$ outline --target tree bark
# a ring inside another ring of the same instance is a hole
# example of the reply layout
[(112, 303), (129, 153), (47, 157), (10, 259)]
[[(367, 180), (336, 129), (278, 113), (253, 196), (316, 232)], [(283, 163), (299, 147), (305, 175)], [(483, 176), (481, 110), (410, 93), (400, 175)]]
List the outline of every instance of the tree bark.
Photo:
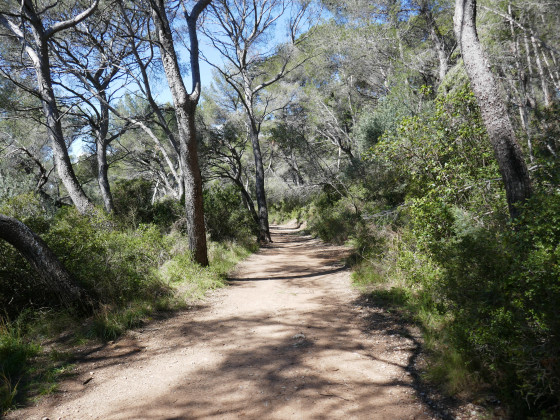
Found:
[(549, 107), (551, 103), (551, 95), (546, 78), (543, 67), (540, 57), (540, 52), (532, 28), (531, 31), (531, 42), (534, 50), (534, 54), (541, 83), (541, 87), (543, 92), (543, 98), (545, 106)]
[(98, 183), (105, 208), (108, 213), (114, 212), (114, 204), (109, 182), (108, 175), (107, 150), (108, 145), (107, 138), (109, 127), (109, 109), (106, 103), (106, 95), (104, 90), (99, 93), (101, 94), (105, 100), (100, 102), (100, 118), (96, 141), (96, 153), (98, 168)]
[(43, 240), (24, 224), (17, 219), (0, 214), (0, 238), (8, 242), (22, 254), (39, 275), (43, 282), (45, 290), (56, 295), (61, 305), (68, 307), (77, 307), (83, 309), (91, 309), (91, 304), (84, 290), (76, 284), (73, 278)]
[(519, 205), (531, 196), (531, 185), (528, 171), (520, 148), (516, 140), (512, 125), (507, 110), (479, 41), (476, 29), (476, 0), (456, 0), (454, 22), (455, 33), (460, 45), (465, 67), (474, 93), (481, 111), (481, 115), (497, 160), (505, 188), (510, 216), (515, 219), (520, 213)]
[(197, 2), (190, 14), (185, 13), (189, 33), (190, 43), (191, 69), (193, 84), (193, 92), (189, 94), (184, 84), (179, 66), (171, 29), (165, 10), (165, 2), (161, 0), (150, 0), (152, 15), (156, 27), (162, 63), (171, 92), (178, 126), (179, 138), (180, 161), (182, 169), (182, 181), (184, 186), (185, 204), (189, 245), (195, 261), (204, 266), (208, 265), (207, 247), (203, 205), (202, 182), (198, 160), (195, 120), (196, 106), (199, 100), (201, 83), (198, 58), (199, 54), (198, 40), (196, 32), (196, 22), (199, 15), (211, 0), (204, 0)]
[(272, 242), (270, 232), (268, 216), (268, 211), (265, 186), (265, 174), (260, 147), (258, 130), (255, 124), (251, 120), (250, 125), (250, 135), (255, 163), (255, 188), (258, 211), (259, 235), (259, 241), (263, 243)]

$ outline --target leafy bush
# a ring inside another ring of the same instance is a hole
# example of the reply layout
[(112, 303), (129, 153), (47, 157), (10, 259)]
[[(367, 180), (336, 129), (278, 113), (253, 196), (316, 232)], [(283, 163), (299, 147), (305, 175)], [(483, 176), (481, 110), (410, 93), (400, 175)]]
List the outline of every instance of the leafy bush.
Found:
[[(398, 220), (381, 227), (357, 221), (345, 226), (342, 220), (343, 198), (325, 196), (315, 216), (320, 216), (319, 230), (344, 230), (364, 252), (354, 275), (355, 282), (381, 302), (402, 308), (423, 326), (425, 342), (432, 355), (426, 376), (439, 382), (451, 393), (482, 390), (483, 383), (491, 385), (519, 416), (546, 417), (560, 408), (560, 316), (557, 309), (560, 305), (560, 197), (557, 182), (557, 161), (547, 150), (556, 140), (549, 136), (558, 128), (552, 117), (535, 142), (539, 165), (534, 173), (535, 195), (525, 206), (522, 217), (512, 225), (507, 216), (507, 208), (499, 173), (473, 97), (466, 84), (438, 96), (432, 112), (404, 118), (396, 130), (386, 132), (369, 153), (370, 163), (382, 169), (380, 179), (388, 176), (397, 179), (403, 194)], [(378, 189), (379, 203), (393, 201), (394, 191), (384, 186)]]
[(95, 296), (102, 303), (122, 303), (138, 297), (151, 296), (165, 293), (165, 288), (159, 283), (156, 272), (157, 268), (168, 258), (171, 245), (155, 225), (141, 225), (134, 231), (121, 231), (113, 228), (110, 219), (102, 213), (89, 217), (84, 217), (71, 208), (59, 213), (44, 238), (54, 252), (78, 282)]
[(294, 220), (298, 223), (302, 223), (305, 218), (307, 210), (307, 204), (304, 198), (294, 194), (295, 195), (286, 195), (276, 202), (271, 202), (269, 205), (269, 217), (276, 223), (285, 223)]
[(342, 194), (329, 185), (326, 185), (321, 192), (312, 203), (309, 211), (308, 228), (309, 230), (323, 240), (331, 243), (340, 244), (344, 243), (354, 231), (355, 224), (359, 220), (359, 216), (354, 208), (348, 203), (348, 197)]
[(462, 206), (479, 215), (503, 212), (505, 207), (504, 192), (501, 186), (501, 179), (495, 159), (483, 125), (475, 99), (467, 83), (445, 95), (438, 96), (435, 102), (435, 109), (416, 116), (404, 118), (395, 133), (391, 133), (384, 135), (379, 145), (370, 151), (369, 158), (390, 163), (392, 170), (400, 173), (406, 186), (406, 200), (420, 200), (426, 205), (432, 202), (446, 203), (449, 205)]
[(241, 195), (233, 185), (222, 185), (214, 184), (204, 191), (204, 206), (206, 226), (208, 232), (213, 240), (217, 241), (237, 239), (244, 241), (249, 237), (256, 235), (259, 231), (254, 220), (241, 199)]

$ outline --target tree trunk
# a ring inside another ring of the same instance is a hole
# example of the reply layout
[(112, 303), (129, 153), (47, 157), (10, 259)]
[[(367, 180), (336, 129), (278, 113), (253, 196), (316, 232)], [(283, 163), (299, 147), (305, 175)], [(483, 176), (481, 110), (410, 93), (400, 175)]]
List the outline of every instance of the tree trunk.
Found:
[(541, 83), (541, 87), (543, 92), (543, 97), (545, 106), (549, 107), (551, 103), (551, 96), (546, 78), (541, 60), (540, 59), (540, 53), (532, 28), (531, 31), (531, 42), (534, 50), (534, 54)]
[(526, 136), (530, 162), (534, 160), (531, 134), (530, 129), (528, 104), (529, 100), (527, 92), (527, 85), (525, 72), (521, 63), (521, 57), (519, 39), (514, 26), (514, 18), (511, 5), (511, 2), (508, 2), (508, 11), (510, 30), (513, 42), (517, 76), (519, 87), (519, 98), (518, 102), (521, 124)]
[(255, 208), (254, 203), (250, 195), (240, 179), (236, 178), (232, 178), (232, 179), (239, 189), (242, 195), (242, 198), (254, 221), (257, 226), (260, 226), (259, 218), (258, 214)]
[(170, 25), (165, 10), (165, 2), (161, 0), (151, 0), (152, 16), (156, 26), (162, 63), (171, 92), (179, 131), (179, 144), (180, 154), (179, 159), (182, 170), (182, 183), (184, 187), (186, 218), (190, 249), (196, 262), (204, 266), (208, 265), (207, 247), (203, 205), (202, 182), (198, 161), (195, 119), (196, 106), (198, 102), (200, 93), (200, 73), (198, 59), (199, 52), (196, 31), (196, 21), (200, 12), (208, 5), (209, 0), (200, 1), (194, 7), (191, 15), (186, 14), (190, 40), (191, 71), (193, 82), (193, 93), (189, 95), (184, 84), (179, 66)]
[(98, 168), (98, 183), (105, 208), (108, 213), (114, 212), (114, 205), (109, 183), (108, 176), (107, 149), (107, 136), (109, 128), (109, 110), (106, 104), (106, 96), (104, 90), (99, 93), (104, 99), (104, 101), (100, 101), (100, 115), (99, 128), (97, 133), (96, 146), (96, 152)]
[(445, 43), (431, 10), (428, 1), (420, 2), (421, 12), (425, 17), (428, 24), (431, 39), (436, 51), (439, 63), (438, 79), (441, 84), (447, 72), (449, 67), (447, 54), (445, 50)]
[(204, 218), (204, 213), (202, 181), (198, 160), (197, 144), (195, 122), (195, 111), (196, 107), (192, 105), (187, 114), (182, 108), (176, 109), (179, 124), (180, 156), (183, 168), (183, 176), (187, 225), (187, 229), (190, 249), (196, 262), (204, 266), (208, 265), (206, 234)]
[(482, 117), (497, 160), (505, 187), (510, 216), (515, 219), (520, 213), (519, 205), (531, 196), (531, 185), (528, 171), (519, 146), (516, 140), (512, 125), (504, 103), (500, 95), (497, 84), (491, 72), (477, 35), (476, 26), (476, 0), (456, 0), (454, 22), (455, 33), (460, 45), (465, 66), (474, 93), (481, 111)]
[(68, 307), (78, 307), (82, 309), (91, 309), (91, 304), (84, 290), (76, 284), (74, 280), (62, 264), (42, 239), (24, 224), (16, 219), (0, 214), (0, 238), (6, 241), (16, 248), (27, 260), (40, 276), (44, 283), (45, 291), (53, 293), (56, 295), (61, 305)]
[(250, 135), (255, 163), (255, 171), (256, 195), (258, 210), (259, 234), (259, 241), (263, 243), (268, 243), (272, 242), (269, 227), (268, 212), (265, 187), (265, 176), (264, 169), (260, 147), (258, 130), (255, 123), (251, 120), (250, 125)]

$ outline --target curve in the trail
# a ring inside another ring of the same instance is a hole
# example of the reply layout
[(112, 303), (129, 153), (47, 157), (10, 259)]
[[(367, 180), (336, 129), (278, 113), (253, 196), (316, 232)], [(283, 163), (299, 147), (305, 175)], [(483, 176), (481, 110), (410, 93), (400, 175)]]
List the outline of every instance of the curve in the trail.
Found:
[(341, 247), (329, 246), (311, 237), (298, 235), (295, 228), (274, 227), (272, 231), (274, 243), (244, 261), (230, 279), (231, 287), (216, 292), (200, 307), (169, 319), (153, 323), (142, 330), (132, 332), (122, 339), (86, 356), (80, 367), (81, 375), (62, 384), (60, 393), (35, 407), (12, 413), (10, 418), (95, 419), (417, 419), (431, 418), (426, 407), (417, 399), (407, 368), (415, 346), (412, 339), (395, 334), (393, 324), (367, 330), (355, 293), (350, 286), (349, 273), (340, 263), (347, 250)]

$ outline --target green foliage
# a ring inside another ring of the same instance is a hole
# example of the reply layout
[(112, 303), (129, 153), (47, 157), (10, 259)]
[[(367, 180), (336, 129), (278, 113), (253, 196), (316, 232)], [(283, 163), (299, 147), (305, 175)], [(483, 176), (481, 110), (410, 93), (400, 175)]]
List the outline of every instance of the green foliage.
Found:
[(137, 301), (128, 303), (125, 306), (117, 307), (106, 306), (96, 313), (89, 333), (91, 336), (99, 338), (104, 341), (108, 341), (116, 339), (126, 331), (130, 329), (136, 328), (142, 325), (147, 321), (154, 310), (153, 306), (147, 302)]
[(341, 244), (348, 240), (354, 230), (355, 225), (360, 219), (357, 209), (353, 205), (351, 197), (342, 193), (329, 185), (326, 185), (313, 202), (309, 210), (308, 219), (308, 229), (320, 238), (325, 241), (337, 244)]
[(425, 378), (440, 384), (449, 394), (482, 392), (488, 385), (521, 416), (543, 416), (556, 411), (560, 405), (560, 320), (557, 309), (560, 305), (560, 197), (558, 193), (557, 159), (551, 151), (556, 150), (557, 115), (554, 106), (544, 112), (550, 117), (539, 119), (542, 129), (534, 139), (535, 153), (538, 164), (534, 173), (535, 195), (525, 206), (522, 217), (513, 224), (509, 221), (501, 178), (474, 98), (462, 76), (443, 85), (434, 101), (423, 105), (423, 111), (416, 115), (407, 115), (393, 128), (381, 124), (373, 117), (363, 120), (363, 139), (370, 144), (365, 163), (367, 177), (350, 179), (353, 183), (325, 189), (314, 201), (309, 210), (309, 228), (323, 239), (340, 243), (347, 241), (356, 249), (355, 284), (389, 310), (400, 310), (423, 327), (425, 345), (431, 355)]
[(212, 239), (216, 241), (239, 239), (243, 242), (252, 236), (256, 235), (258, 227), (242, 200), (241, 195), (235, 186), (231, 185), (222, 185), (214, 184), (204, 191), (204, 208), (207, 231)]
[(167, 198), (156, 202), (155, 202), (152, 209), (152, 222), (156, 225), (165, 230), (169, 230), (177, 220), (178, 220), (185, 214), (185, 210), (180, 201), (171, 198)]
[(437, 97), (434, 109), (417, 116), (404, 118), (394, 134), (389, 133), (384, 136), (379, 146), (371, 149), (369, 158), (389, 163), (392, 171), (398, 172), (406, 186), (407, 198), (419, 200), (419, 205), (428, 205), (435, 201), (452, 205), (462, 205), (480, 214), (504, 211), (505, 205), (497, 164), (485, 132), (474, 97), (467, 84), (453, 90), (449, 94)]
[[(433, 352), (426, 378), (442, 383), (449, 393), (480, 390), (482, 380), (493, 385), (503, 399), (515, 407), (515, 411), (524, 415), (554, 411), (560, 402), (560, 360), (558, 334), (560, 330), (560, 317), (557, 310), (560, 304), (559, 230), (560, 195), (536, 195), (527, 205), (515, 229), (503, 225), (483, 226), (465, 210), (437, 205), (409, 208), (408, 213), (413, 215), (411, 224), (392, 240), (385, 240), (385, 251), (370, 254), (370, 261), (365, 260), (355, 274), (355, 280), (363, 288), (374, 288), (374, 298), (380, 302), (395, 304), (407, 310), (424, 328), (426, 346)], [(414, 217), (432, 222), (414, 223)]]
[(110, 219), (101, 213), (88, 217), (84, 217), (71, 208), (58, 213), (44, 239), (65, 266), (75, 277), (78, 282), (102, 302), (109, 303), (125, 302), (140, 296), (155, 296), (166, 293), (164, 288), (158, 281), (155, 271), (168, 257), (171, 244), (161, 234), (156, 225), (140, 225), (135, 231), (121, 231), (114, 229)]
[(534, 178), (539, 188), (549, 191), (560, 184), (560, 159), (558, 159), (558, 153), (560, 149), (560, 103), (556, 102), (551, 106), (538, 111), (538, 118), (532, 123), (533, 147), (537, 164), (535, 168)]
[(116, 183), (112, 190), (113, 197), (117, 215), (124, 225), (135, 228), (142, 224), (150, 223), (154, 221), (154, 208), (151, 202), (153, 190), (152, 182), (139, 178), (128, 180), (121, 180)]
[(403, 118), (411, 115), (411, 111), (403, 101), (397, 92), (393, 92), (390, 96), (382, 98), (374, 109), (365, 109), (361, 114), (356, 129), (357, 138), (359, 146), (361, 152), (367, 152), (368, 149), (376, 145), (383, 136), (395, 132)]
[(12, 406), (18, 393), (18, 387), (21, 380), (28, 368), (28, 360), (37, 354), (40, 350), (39, 346), (28, 342), (23, 338), (20, 326), (16, 323), (10, 323), (3, 318), (0, 318), (0, 413)]
[(276, 202), (269, 203), (269, 217), (276, 223), (285, 223), (295, 220), (298, 224), (303, 222), (307, 215), (308, 207), (305, 199), (295, 194), (293, 195), (286, 195)]

